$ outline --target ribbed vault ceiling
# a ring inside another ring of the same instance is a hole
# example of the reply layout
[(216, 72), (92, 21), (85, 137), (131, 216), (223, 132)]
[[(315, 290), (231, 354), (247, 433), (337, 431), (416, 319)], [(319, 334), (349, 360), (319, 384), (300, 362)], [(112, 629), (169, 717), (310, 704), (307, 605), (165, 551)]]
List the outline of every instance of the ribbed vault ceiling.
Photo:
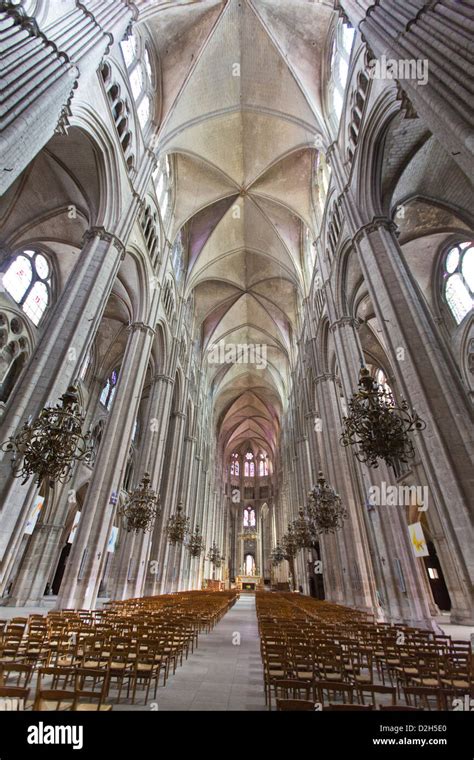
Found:
[[(176, 179), (175, 217), (171, 240), (185, 224), (190, 242), (185, 294), (193, 293), (205, 368), (211, 381), (219, 437), (224, 455), (245, 442), (275, 453), (279, 434), (279, 419), (287, 401), (299, 303), (305, 295), (301, 255), (304, 226), (313, 234), (312, 189), (316, 139), (319, 134), (327, 141), (321, 116), (321, 85), (328, 33), (334, 14), (332, 3), (307, 0), (203, 0), (191, 3), (163, 3), (142, 11), (156, 45), (162, 69), (162, 110), (157, 151), (174, 155)], [(221, 341), (227, 345), (265, 345), (266, 367), (236, 362), (222, 363), (209, 361), (209, 350)]]

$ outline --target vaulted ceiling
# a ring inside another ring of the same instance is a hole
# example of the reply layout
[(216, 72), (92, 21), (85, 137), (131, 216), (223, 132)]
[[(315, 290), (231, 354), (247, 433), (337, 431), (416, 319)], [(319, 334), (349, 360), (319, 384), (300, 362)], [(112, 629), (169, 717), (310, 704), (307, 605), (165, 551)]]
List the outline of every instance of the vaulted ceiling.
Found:
[[(330, 30), (335, 18), (332, 2), (322, 0), (202, 0), (198, 2), (161, 3), (142, 12), (155, 44), (162, 70), (161, 93), (162, 110), (157, 152), (173, 155), (176, 181), (175, 217), (170, 239), (185, 225), (189, 244), (186, 279), (186, 296), (193, 294), (204, 362), (212, 388), (217, 431), (224, 455), (245, 442), (273, 453), (277, 450), (280, 419), (287, 402), (300, 304), (305, 292), (301, 242), (306, 226), (315, 237), (312, 190), (317, 138), (327, 139), (322, 112), (322, 83), (326, 73)], [(209, 362), (209, 349), (223, 341), (227, 345), (265, 345), (266, 365)]]

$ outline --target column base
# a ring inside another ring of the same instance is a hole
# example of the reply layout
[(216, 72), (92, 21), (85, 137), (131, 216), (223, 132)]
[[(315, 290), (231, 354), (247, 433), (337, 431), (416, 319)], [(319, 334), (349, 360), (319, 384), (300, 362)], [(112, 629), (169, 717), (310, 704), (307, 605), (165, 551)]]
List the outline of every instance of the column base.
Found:
[(450, 624), (454, 624), (474, 627), (474, 613), (465, 612), (461, 611), (457, 612), (455, 611), (451, 613), (449, 621)]
[(52, 609), (56, 604), (57, 600), (57, 596), (50, 595), (52, 596), (43, 596), (39, 598), (29, 598), (23, 599), (20, 597), (6, 597), (0, 600), (0, 606), (9, 607), (16, 607), (20, 608), (27, 607), (43, 607), (47, 610)]

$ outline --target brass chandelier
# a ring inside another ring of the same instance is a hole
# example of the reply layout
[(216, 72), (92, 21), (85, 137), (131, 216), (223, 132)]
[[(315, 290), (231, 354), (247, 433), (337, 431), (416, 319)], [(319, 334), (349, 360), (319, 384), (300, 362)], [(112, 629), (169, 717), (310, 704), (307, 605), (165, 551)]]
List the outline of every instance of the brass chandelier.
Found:
[(298, 517), (292, 524), (297, 544), (299, 548), (311, 548), (316, 538), (315, 531), (315, 527), (313, 522), (305, 516), (304, 510), (301, 506), (299, 509)]
[(181, 500), (177, 505), (176, 514), (169, 517), (167, 527), (168, 541), (171, 545), (175, 545), (179, 543), (183, 543), (189, 531), (189, 519), (183, 512), (183, 505)]
[(292, 523), (289, 523), (287, 532), (282, 536), (281, 540), (281, 544), (285, 559), (290, 560), (294, 559), (300, 549), (297, 540)]
[(282, 548), (278, 542), (277, 545), (272, 549), (270, 557), (272, 566), (276, 567), (282, 563), (285, 559), (285, 555)]
[(344, 519), (347, 517), (347, 511), (342, 502), (341, 498), (335, 491), (326, 481), (321, 470), (318, 474), (317, 485), (309, 492), (308, 497), (307, 511), (313, 524), (316, 533), (333, 533), (342, 528)]
[(196, 525), (194, 532), (190, 534), (187, 545), (187, 549), (192, 557), (199, 557), (205, 549), (203, 537), (200, 531), (199, 525)]
[(139, 486), (129, 494), (126, 502), (123, 506), (119, 508), (119, 515), (126, 519), (127, 532), (134, 531), (138, 533), (140, 531), (146, 532), (152, 529), (156, 518), (160, 516), (160, 498), (150, 486), (151, 479), (149, 473), (145, 472), (142, 480)]
[(221, 555), (220, 550), (216, 544), (214, 540), (213, 543), (206, 556), (206, 558), (215, 566), (213, 567), (219, 568), (224, 560), (225, 560), (225, 556)]
[(1, 444), (0, 448), (7, 453), (12, 453), (11, 465), (14, 477), (22, 477), (24, 485), (33, 474), (38, 485), (44, 482), (52, 485), (56, 482), (66, 483), (71, 477), (74, 465), (78, 460), (90, 465), (93, 460), (93, 453), (90, 433), (82, 434), (82, 427), (85, 419), (80, 403), (77, 388), (70, 385), (54, 407), (44, 407), (35, 420), (29, 419), (17, 433)]
[(363, 367), (360, 372), (359, 388), (349, 402), (349, 415), (344, 418), (341, 444), (345, 446), (355, 446), (355, 455), (359, 461), (371, 467), (378, 468), (378, 459), (384, 460), (391, 467), (398, 461), (406, 463), (409, 458), (413, 458), (415, 453), (409, 434), (415, 430), (422, 430), (427, 426), (414, 410), (410, 410), (407, 402), (404, 398), (398, 406), (392, 393), (375, 381), (367, 368)]

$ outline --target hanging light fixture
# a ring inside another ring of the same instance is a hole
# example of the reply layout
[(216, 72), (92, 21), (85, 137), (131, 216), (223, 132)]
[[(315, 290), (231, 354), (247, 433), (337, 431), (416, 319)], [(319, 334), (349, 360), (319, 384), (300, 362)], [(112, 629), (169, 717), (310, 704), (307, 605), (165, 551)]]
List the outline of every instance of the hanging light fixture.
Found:
[(335, 491), (326, 481), (321, 470), (318, 474), (317, 485), (309, 492), (308, 497), (307, 511), (313, 523), (317, 533), (333, 533), (343, 527), (343, 521), (347, 516), (347, 509), (343, 506), (341, 498)]
[(300, 547), (299, 547), (294, 530), (293, 525), (289, 522), (287, 532), (282, 536), (281, 540), (281, 544), (285, 559), (290, 560), (294, 559), (298, 552)]
[(187, 545), (187, 549), (192, 557), (199, 557), (204, 550), (205, 550), (203, 537), (200, 531), (199, 525), (196, 525), (194, 532), (190, 534)]
[(299, 507), (298, 518), (292, 522), (295, 537), (299, 548), (310, 548), (313, 544), (316, 538), (314, 525), (311, 520), (305, 516), (303, 508)]
[(167, 528), (168, 540), (171, 545), (175, 545), (184, 541), (189, 531), (189, 519), (183, 512), (183, 505), (181, 500), (177, 505), (176, 514), (169, 517)]
[(214, 540), (213, 543), (206, 556), (206, 558), (215, 566), (213, 567), (219, 568), (224, 560), (225, 560), (225, 556), (221, 555), (220, 551)]
[(297, 541), (294, 530), (293, 525), (289, 522), (287, 532), (281, 537), (281, 544), (284, 555), (284, 557), (288, 562), (290, 574), (292, 580), (293, 590), (296, 591), (296, 569), (294, 560), (300, 548)]
[(126, 502), (123, 506), (119, 508), (119, 514), (126, 520), (127, 532), (134, 531), (138, 533), (140, 531), (146, 532), (152, 529), (156, 518), (160, 516), (160, 498), (150, 486), (151, 479), (149, 473), (145, 472), (142, 480), (139, 486), (129, 494)]
[(270, 555), (271, 559), (271, 564), (275, 567), (281, 564), (285, 559), (285, 555), (282, 548), (278, 542), (275, 548), (273, 548)]
[(77, 387), (69, 386), (67, 390), (60, 398), (60, 402), (53, 407), (44, 407), (35, 420), (29, 419), (17, 433), (1, 444), (0, 448), (5, 452), (13, 454), (11, 464), (14, 477), (23, 477), (22, 484), (26, 483), (33, 474), (39, 486), (43, 481), (52, 485), (56, 482), (66, 483), (71, 477), (74, 465), (78, 460), (90, 465), (93, 461), (93, 453), (90, 433), (82, 434), (82, 427), (85, 419), (80, 403)]
[(360, 373), (359, 388), (349, 402), (349, 412), (343, 422), (343, 432), (341, 436), (341, 444), (345, 446), (356, 446), (355, 455), (359, 461), (371, 467), (378, 467), (378, 459), (383, 459), (389, 466), (394, 466), (397, 461), (405, 463), (416, 454), (409, 435), (412, 431), (425, 429), (426, 424), (414, 410), (410, 410), (407, 402), (404, 398), (398, 406), (392, 394), (388, 388), (377, 383), (366, 367), (362, 367)]

